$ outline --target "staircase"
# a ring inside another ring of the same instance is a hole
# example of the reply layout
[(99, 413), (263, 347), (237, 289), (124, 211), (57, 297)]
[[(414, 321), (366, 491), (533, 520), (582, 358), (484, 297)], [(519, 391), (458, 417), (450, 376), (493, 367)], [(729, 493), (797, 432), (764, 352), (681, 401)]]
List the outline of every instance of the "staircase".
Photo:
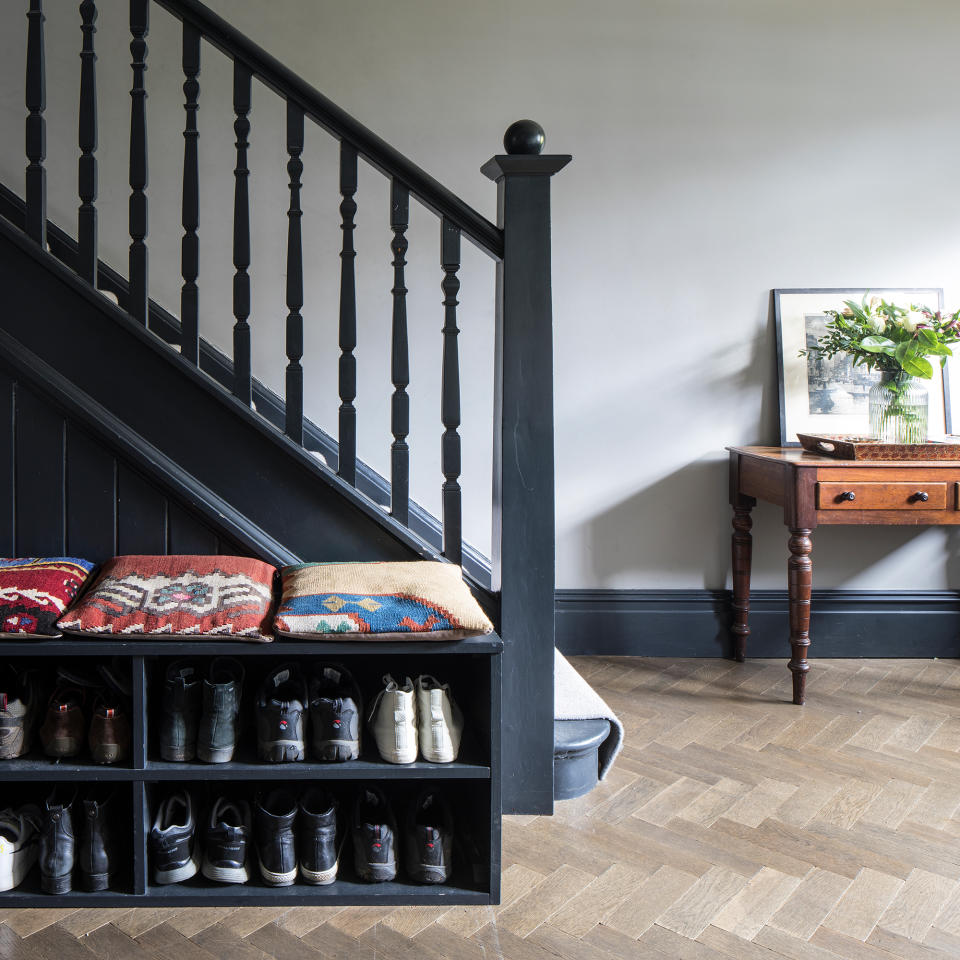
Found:
[[(29, 0), (25, 24), (11, 3), (0, 14), (3, 30), (23, 30), (26, 49), (26, 174), (22, 198), (14, 184), (0, 185), (0, 280), (6, 299), (0, 315), (0, 442), (12, 467), (0, 481), (0, 551), (8, 555), (75, 553), (100, 561), (114, 553), (243, 551), (277, 564), (308, 560), (444, 559), (458, 564), (504, 640), (503, 730), (504, 812), (541, 813), (552, 811), (554, 522), (549, 180), (570, 157), (540, 154), (542, 130), (523, 120), (506, 131), (506, 154), (494, 156), (481, 169), (497, 185), (499, 222), (493, 224), (197, 0), (130, 0), (129, 265), (125, 275), (102, 262), (98, 245), (96, 2), (82, 0), (77, 21), (79, 130), (47, 129), (43, 0)], [(251, 227), (248, 160), (252, 80), (285, 101), (289, 183), (284, 396), (255, 380), (250, 322)], [(339, 142), (340, 254), (338, 416), (332, 431), (304, 417), (304, 259), (301, 227), (304, 129), (313, 123)], [(493, 552), (489, 559), (462, 541), (458, 295), (464, 237), (496, 263), (494, 387)], [(391, 344), (390, 476), (381, 476), (357, 456), (357, 306), (354, 238), (360, 159), (388, 178), (390, 198), (392, 309), (382, 331)], [(236, 157), (233, 214), (232, 355), (206, 341), (198, 296), (201, 256), (198, 201), (207, 185), (198, 163), (201, 45), (232, 62)], [(441, 516), (436, 518), (410, 498), (409, 348), (405, 267), (411, 202), (437, 215), (442, 277), (442, 387), (437, 402), (442, 471)], [(148, 194), (146, 86), (151, 8), (160, 8), (181, 23), (181, 49), (149, 49), (150, 64), (174, 61), (182, 68), (185, 114), (182, 191), (177, 197)], [(176, 315), (150, 299), (148, 204), (177, 204), (182, 210), (181, 307)], [(76, 237), (48, 221), (46, 200), (48, 134), (50, 150), (78, 153)], [(113, 3), (102, 14), (119, 16)]]

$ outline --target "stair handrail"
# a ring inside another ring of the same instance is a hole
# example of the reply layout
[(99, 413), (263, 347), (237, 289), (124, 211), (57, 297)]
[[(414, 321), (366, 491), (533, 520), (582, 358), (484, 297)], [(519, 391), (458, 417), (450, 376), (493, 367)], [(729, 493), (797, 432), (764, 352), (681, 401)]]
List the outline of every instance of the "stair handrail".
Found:
[(188, 21), (197, 28), (205, 39), (229, 57), (246, 65), (258, 79), (280, 96), (294, 101), (316, 122), (337, 138), (352, 144), (361, 156), (387, 176), (400, 179), (419, 200), (436, 214), (453, 222), (481, 249), (497, 260), (503, 257), (503, 231), (424, 170), (227, 22), (199, 0), (154, 0), (157, 4), (179, 19)]

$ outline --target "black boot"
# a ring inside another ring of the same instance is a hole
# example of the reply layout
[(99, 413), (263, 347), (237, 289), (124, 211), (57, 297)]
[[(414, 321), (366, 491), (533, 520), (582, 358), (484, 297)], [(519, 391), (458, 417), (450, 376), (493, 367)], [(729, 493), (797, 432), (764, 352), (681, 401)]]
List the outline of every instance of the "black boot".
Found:
[(57, 787), (49, 796), (44, 805), (40, 844), (41, 889), (46, 893), (63, 894), (71, 892), (75, 847), (71, 808), (77, 793), (73, 788)]
[(333, 883), (337, 876), (339, 847), (337, 833), (336, 804), (327, 792), (319, 788), (310, 788), (299, 802), (297, 848), (300, 875), (305, 882), (316, 885)]
[(114, 792), (96, 798), (84, 800), (77, 856), (83, 889), (90, 891), (108, 890), (118, 863), (114, 827), (110, 817), (115, 816)]
[(285, 886), (294, 883), (297, 873), (297, 854), (295, 844), (294, 824), (297, 814), (297, 801), (288, 790), (278, 789), (270, 792), (265, 799), (257, 804), (256, 821), (256, 842), (261, 876), (268, 886)]
[(203, 682), (202, 697), (202, 712), (197, 737), (197, 755), (201, 761), (212, 763), (224, 763), (232, 760), (238, 737), (238, 725), (244, 668), (238, 660), (228, 657), (218, 657), (210, 664), (209, 677)]
[(200, 714), (201, 692), (200, 674), (197, 665), (192, 661), (180, 660), (172, 663), (167, 667), (164, 679), (160, 728), (160, 756), (164, 761), (192, 761), (196, 755), (197, 733)]

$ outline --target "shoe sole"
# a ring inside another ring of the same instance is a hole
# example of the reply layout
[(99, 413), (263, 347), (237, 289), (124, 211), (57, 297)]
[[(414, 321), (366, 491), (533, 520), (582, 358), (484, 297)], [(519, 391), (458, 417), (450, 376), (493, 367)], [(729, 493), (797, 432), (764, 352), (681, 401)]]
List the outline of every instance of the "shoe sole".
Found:
[(0, 892), (13, 889), (20, 885), (32, 867), (37, 858), (37, 848), (35, 844), (33, 857), (21, 851), (0, 855)]
[(195, 876), (199, 869), (199, 864), (196, 856), (192, 856), (190, 861), (186, 864), (180, 867), (169, 870), (160, 870), (155, 868), (153, 874), (154, 882), (163, 885), (181, 882)]
[(249, 867), (245, 864), (240, 868), (220, 867), (213, 864), (205, 857), (201, 868), (203, 876), (211, 880), (228, 883), (246, 883), (250, 878), (250, 874)]
[(195, 750), (186, 748), (176, 748), (168, 747), (166, 748), (161, 748), (160, 753), (161, 760), (168, 762), (188, 762), (194, 760), (196, 755)]
[(41, 874), (41, 891), (47, 894), (64, 894), (72, 892), (72, 878), (70, 873), (56, 877)]
[(48, 742), (44, 747), (44, 752), (46, 756), (62, 758), (74, 756), (78, 754), (80, 749), (81, 741), (76, 738), (58, 738)]
[(108, 873), (96, 874), (89, 874), (81, 873), (81, 885), (83, 889), (88, 892), (95, 892), (108, 890), (112, 881), (113, 875)]
[(298, 870), (296, 866), (292, 871), (284, 873), (276, 873), (269, 870), (260, 861), (259, 868), (261, 876), (265, 883), (270, 886), (286, 886), (291, 885), (295, 882)]
[(226, 763), (232, 760), (235, 748), (234, 746), (225, 748), (213, 749), (202, 745), (198, 745), (197, 752), (197, 756), (201, 761), (209, 763)]
[(315, 758), (323, 762), (346, 762), (358, 759), (360, 754), (360, 741), (340, 741), (328, 740), (314, 744), (313, 751)]
[(299, 870), (301, 877), (306, 883), (314, 885), (326, 885), (334, 882), (337, 876), (339, 860), (332, 867), (326, 870), (318, 871), (310, 871), (301, 864)]
[(91, 750), (91, 756), (94, 762), (100, 764), (108, 764), (115, 763), (124, 758), (125, 750), (118, 744), (103, 744)]
[(418, 864), (412, 869), (408, 866), (408, 875), (416, 882), (427, 884), (439, 884), (446, 883), (449, 878), (450, 872), (449, 868), (440, 866), (422, 864)]
[(381, 759), (392, 764), (409, 764), (415, 762), (417, 758), (417, 750), (415, 749), (411, 752), (401, 753), (394, 751), (379, 751)]
[(361, 879), (367, 882), (384, 882), (394, 880), (397, 874), (397, 869), (396, 860), (392, 863), (386, 864), (374, 864), (366, 863), (358, 866), (357, 871)]
[(14, 759), (28, 752), (28, 746), (25, 741), (24, 731), (20, 730), (11, 734), (2, 742), (0, 742), (0, 759)]
[(297, 741), (274, 741), (266, 743), (258, 743), (258, 760), (274, 763), (300, 761), (305, 759), (305, 745), (303, 740)]
[(451, 763), (455, 761), (457, 754), (451, 751), (447, 752), (428, 751), (421, 749), (422, 758), (427, 762), (436, 763)]

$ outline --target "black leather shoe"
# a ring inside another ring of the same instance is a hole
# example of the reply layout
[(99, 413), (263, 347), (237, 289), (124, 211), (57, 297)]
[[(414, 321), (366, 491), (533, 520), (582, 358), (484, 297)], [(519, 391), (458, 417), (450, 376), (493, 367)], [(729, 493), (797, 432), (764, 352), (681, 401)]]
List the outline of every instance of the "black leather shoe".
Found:
[(200, 712), (201, 688), (199, 668), (194, 661), (180, 660), (169, 664), (165, 673), (161, 700), (160, 729), (160, 754), (162, 760), (182, 762), (195, 759), (197, 735)]
[(183, 881), (194, 876), (199, 867), (195, 841), (196, 827), (192, 799), (188, 791), (180, 790), (169, 795), (161, 804), (151, 831), (150, 840), (154, 881), (158, 884), (169, 884)]
[(115, 830), (116, 805), (113, 792), (101, 796), (84, 800), (76, 859), (80, 871), (83, 888), (88, 891), (100, 891), (108, 889), (118, 866), (118, 855)]
[(75, 844), (72, 820), (72, 806), (76, 797), (75, 788), (56, 787), (44, 804), (39, 860), (41, 876), (41, 888), (45, 893), (64, 894), (72, 891), (72, 873), (75, 856)]
[(358, 795), (354, 809), (352, 828), (355, 866), (357, 874), (366, 882), (379, 882), (393, 880), (397, 872), (396, 839), (396, 821), (383, 792), (377, 788), (366, 787)]
[(324, 789), (311, 788), (302, 796), (299, 807), (297, 830), (297, 848), (300, 875), (305, 882), (316, 885), (333, 883), (337, 876), (339, 848), (337, 833), (337, 820), (336, 803)]
[(361, 730), (362, 702), (358, 687), (350, 673), (338, 664), (319, 663), (315, 666), (309, 687), (313, 755), (321, 761), (341, 762), (358, 759), (361, 748)]
[(252, 833), (250, 805), (245, 801), (231, 801), (224, 797), (219, 797), (213, 805), (207, 824), (202, 870), (204, 876), (212, 880), (231, 883), (246, 883), (250, 878), (248, 859), (248, 849)]
[(404, 863), (407, 876), (416, 882), (432, 884), (444, 883), (449, 880), (453, 858), (453, 821), (449, 806), (436, 792), (423, 791), (409, 811), (405, 825), (404, 846)]
[(284, 886), (293, 884), (297, 874), (297, 859), (294, 828), (297, 812), (297, 802), (293, 795), (286, 789), (272, 790), (257, 806), (256, 819), (256, 842), (261, 876), (268, 886)]
[(208, 678), (203, 681), (202, 702), (202, 712), (197, 737), (197, 755), (201, 761), (212, 763), (225, 763), (232, 760), (238, 737), (238, 724), (244, 669), (239, 661), (230, 657), (218, 657), (211, 663)]

